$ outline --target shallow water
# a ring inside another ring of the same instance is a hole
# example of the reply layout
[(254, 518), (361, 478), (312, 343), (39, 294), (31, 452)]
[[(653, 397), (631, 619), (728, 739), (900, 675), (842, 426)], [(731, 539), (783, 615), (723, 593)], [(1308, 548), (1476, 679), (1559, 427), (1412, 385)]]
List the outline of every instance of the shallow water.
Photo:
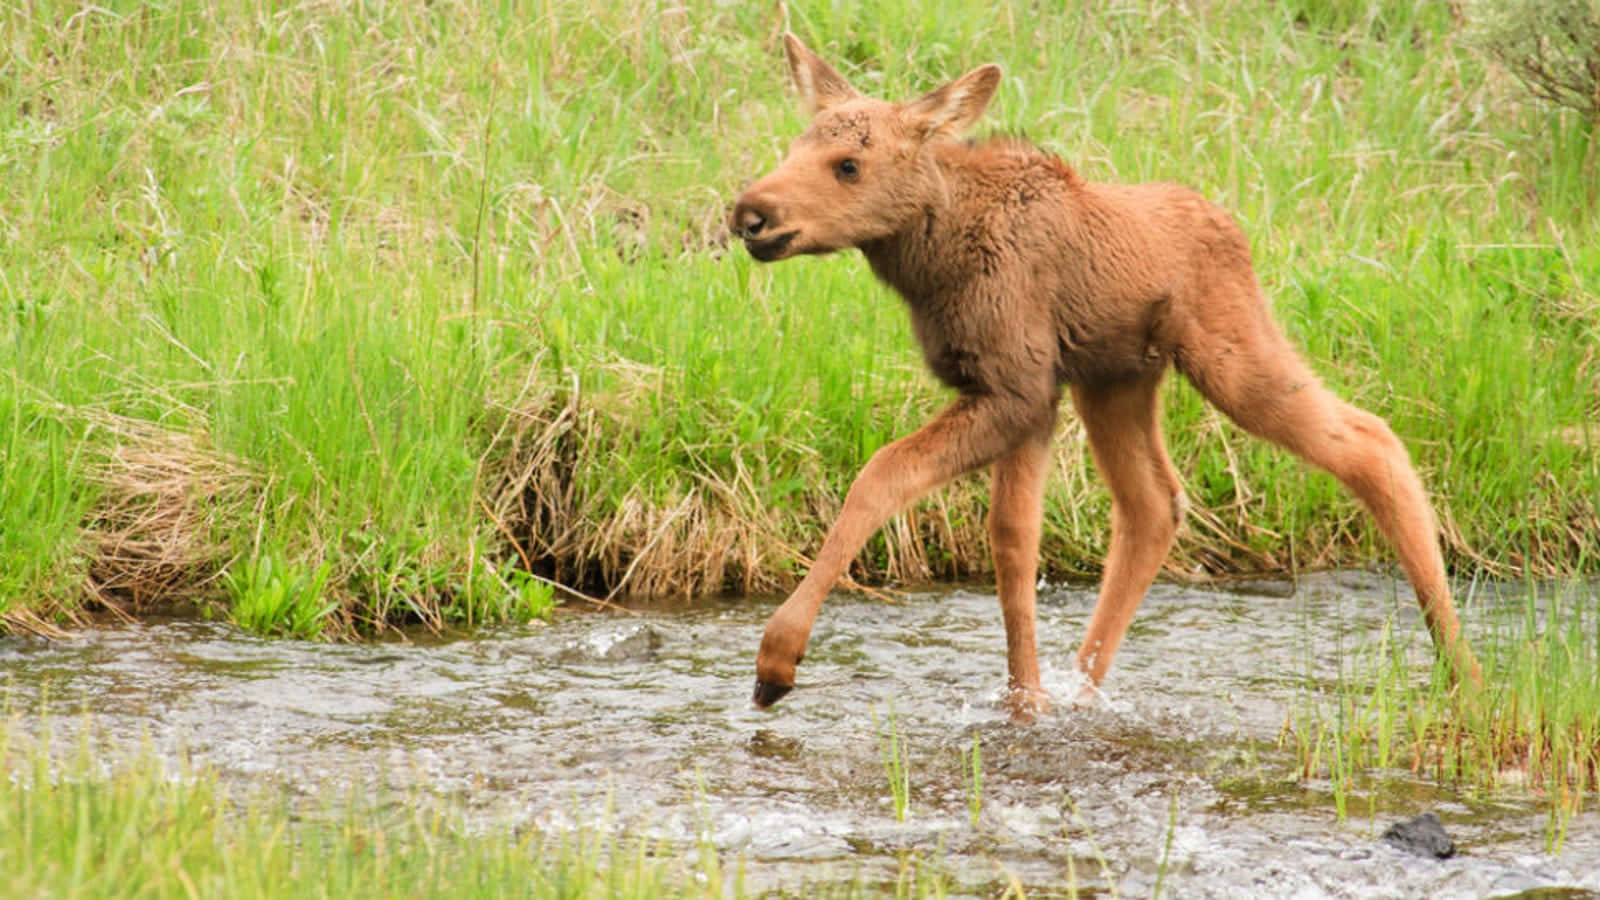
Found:
[[(1083, 890), (1148, 897), (1161, 875), (1165, 897), (1484, 897), (1561, 887), (1600, 891), (1600, 819), (1592, 810), (1574, 819), (1560, 855), (1545, 854), (1545, 814), (1531, 798), (1471, 799), (1402, 772), (1380, 773), (1350, 800), (1351, 818), (1338, 822), (1329, 785), (1299, 782), (1293, 757), (1277, 740), (1311, 689), (1337, 679), (1341, 655), (1374, 643), (1390, 619), (1401, 639), (1426, 644), (1407, 589), (1382, 576), (1348, 571), (1288, 583), (1258, 582), (1224, 591), (1161, 584), (1150, 593), (1098, 701), (1070, 707), (1077, 685), (1068, 668), (1094, 599), (1091, 586), (1049, 588), (1040, 594), (1041, 657), (1059, 710), (1033, 727), (1011, 725), (999, 704), (1005, 669), (1003, 632), (993, 594), (961, 589), (908, 595), (896, 603), (839, 595), (822, 611), (796, 691), (769, 712), (750, 708), (753, 654), (771, 602), (740, 601), (638, 610), (637, 615), (564, 613), (552, 624), (444, 640), (332, 645), (256, 639), (224, 624), (182, 621), (89, 630), (71, 641), (0, 640), (9, 703), (24, 733), (44, 733), (46, 706), (57, 738), (87, 721), (100, 740), (177, 757), (184, 752), (236, 778), (284, 783), (312, 795), (349, 783), (434, 795), (470, 809), (481, 821), (557, 828), (601, 822), (688, 843), (707, 833), (720, 850), (746, 859), (746, 886), (757, 889), (830, 881), (891, 881), (907, 853), (942, 862), (956, 892), (988, 897), (1015, 877), (1034, 897), (1064, 893), (1070, 877)], [(1390, 822), (1435, 808), (1459, 847), (1452, 860), (1419, 860), (1375, 839)], [(906, 822), (896, 821), (879, 748), (891, 716), (909, 755), (911, 795)], [(961, 754), (981, 743), (982, 807), (976, 827), (968, 820), (970, 783)]]

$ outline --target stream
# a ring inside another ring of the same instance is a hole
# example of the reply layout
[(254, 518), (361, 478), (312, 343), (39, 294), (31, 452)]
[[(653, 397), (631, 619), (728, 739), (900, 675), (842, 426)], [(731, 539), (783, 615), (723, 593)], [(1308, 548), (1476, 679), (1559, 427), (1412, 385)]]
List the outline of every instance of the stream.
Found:
[[(907, 855), (938, 864), (955, 896), (995, 896), (1015, 879), (1031, 896), (1106, 895), (1191, 897), (1600, 897), (1600, 820), (1591, 801), (1571, 822), (1560, 853), (1547, 852), (1545, 809), (1523, 789), (1485, 798), (1400, 771), (1372, 773), (1349, 798), (1349, 818), (1339, 821), (1330, 782), (1302, 779), (1287, 728), (1340, 675), (1341, 659), (1376, 645), (1389, 622), (1396, 640), (1427, 644), (1407, 587), (1380, 573), (1347, 571), (1222, 587), (1158, 584), (1144, 603), (1099, 698), (1078, 706), (1071, 660), (1095, 599), (1092, 585), (1050, 585), (1039, 592), (1040, 651), (1056, 710), (1033, 726), (1012, 725), (1000, 703), (1005, 676), (1004, 634), (992, 589), (943, 587), (886, 601), (837, 593), (822, 612), (794, 693), (767, 712), (750, 706), (754, 651), (775, 597), (635, 607), (630, 614), (564, 610), (550, 624), (347, 645), (260, 639), (224, 623), (180, 619), (91, 628), (64, 640), (0, 638), (0, 659), (14, 731), (64, 738), (88, 727), (100, 747), (202, 761), (229, 778), (323, 796), (345, 785), (441, 798), (490, 827), (617, 827), (692, 848), (709, 839), (729, 859), (743, 857), (745, 888), (803, 897), (807, 883), (892, 884)], [(1459, 851), (1451, 860), (1417, 858), (1377, 839), (1389, 823), (1437, 810)], [(892, 727), (905, 746), (910, 791), (904, 822), (897, 817), (882, 752)], [(976, 742), (982, 759), (975, 821), (969, 752)], [(1462, 610), (1470, 628), (1479, 609), (1467, 601)]]

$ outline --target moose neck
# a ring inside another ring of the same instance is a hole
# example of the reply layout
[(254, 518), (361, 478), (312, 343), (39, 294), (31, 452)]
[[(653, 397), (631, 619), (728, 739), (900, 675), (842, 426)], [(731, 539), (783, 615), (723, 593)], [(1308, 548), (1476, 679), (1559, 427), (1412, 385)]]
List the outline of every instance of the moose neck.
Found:
[(1008, 239), (1005, 228), (996, 228), (1008, 218), (1001, 197), (975, 184), (988, 160), (984, 149), (951, 142), (928, 148), (921, 160), (923, 167), (918, 180), (922, 201), (898, 233), (859, 245), (876, 275), (915, 307), (937, 304), (944, 298), (964, 294), (975, 279), (993, 276), (1002, 256), (1015, 258), (1015, 254), (1000, 252)]

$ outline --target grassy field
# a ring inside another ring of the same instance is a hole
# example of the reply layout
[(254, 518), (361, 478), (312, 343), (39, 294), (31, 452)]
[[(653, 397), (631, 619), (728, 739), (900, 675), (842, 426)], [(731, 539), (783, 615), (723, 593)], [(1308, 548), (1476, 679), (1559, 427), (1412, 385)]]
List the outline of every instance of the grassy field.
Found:
[[(1539, 106), (1474, 48), (1451, 5), (1420, 1), (1173, 4), (1132, 0), (1048, 15), (1021, 3), (791, 4), (785, 22), (769, 4), (572, 3), (275, 5), (244, 3), (10, 4), (0, 11), (0, 611), (10, 627), (46, 629), (86, 609), (197, 603), (297, 635), (542, 615), (551, 600), (545, 577), (596, 595), (779, 588), (793, 580), (865, 457), (949, 399), (920, 369), (902, 309), (853, 254), (760, 267), (727, 243), (719, 221), (739, 186), (771, 166), (801, 126), (776, 36), (789, 26), (871, 92), (906, 97), (989, 60), (1007, 72), (984, 129), (1027, 134), (1095, 179), (1184, 181), (1237, 212), (1286, 328), (1340, 393), (1392, 419), (1434, 491), (1457, 572), (1550, 574), (1592, 568), (1600, 520), (1600, 182), (1595, 135), (1574, 118)], [(1358, 563), (1387, 557), (1368, 522), (1332, 480), (1246, 438), (1174, 380), (1167, 407), (1172, 450), (1197, 509), (1171, 565), (1176, 572), (1225, 572)], [(905, 580), (983, 572), (985, 479), (968, 479), (895, 521), (862, 557), (856, 576)], [(1045, 552), (1050, 573), (1091, 573), (1104, 547), (1108, 504), (1068, 416), (1051, 485)]]

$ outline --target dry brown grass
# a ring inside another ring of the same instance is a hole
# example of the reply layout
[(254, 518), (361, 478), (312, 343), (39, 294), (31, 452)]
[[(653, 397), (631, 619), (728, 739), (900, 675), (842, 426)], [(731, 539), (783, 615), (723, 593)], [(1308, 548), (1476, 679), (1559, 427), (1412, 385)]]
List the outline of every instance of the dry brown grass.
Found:
[(94, 425), (111, 433), (107, 452), (90, 466), (90, 481), (99, 489), (98, 499), (83, 526), (82, 538), (89, 560), (84, 588), (86, 596), (110, 611), (133, 612), (192, 601), (207, 594), (230, 558), (229, 538), (245, 526), (249, 513), (260, 514), (259, 480), (245, 463), (212, 447), (203, 432), (171, 430), (157, 423), (99, 412)]
[[(516, 400), (495, 407), (501, 420), (482, 462), (483, 504), (535, 573), (597, 597), (758, 593), (785, 589), (802, 574), (842, 499), (821, 486), (800, 499), (800, 512), (770, 508), (751, 466), (736, 456), (732, 472), (701, 464), (684, 475), (681, 489), (664, 502), (637, 485), (617, 495), (603, 495), (595, 489), (618, 441), (644, 409), (649, 373), (641, 369), (624, 387), (605, 396), (583, 396), (575, 384), (561, 388), (529, 380)], [(987, 570), (982, 483), (968, 478), (891, 521), (878, 545), (858, 560), (847, 588), (872, 583), (908, 583), (973, 575)]]

